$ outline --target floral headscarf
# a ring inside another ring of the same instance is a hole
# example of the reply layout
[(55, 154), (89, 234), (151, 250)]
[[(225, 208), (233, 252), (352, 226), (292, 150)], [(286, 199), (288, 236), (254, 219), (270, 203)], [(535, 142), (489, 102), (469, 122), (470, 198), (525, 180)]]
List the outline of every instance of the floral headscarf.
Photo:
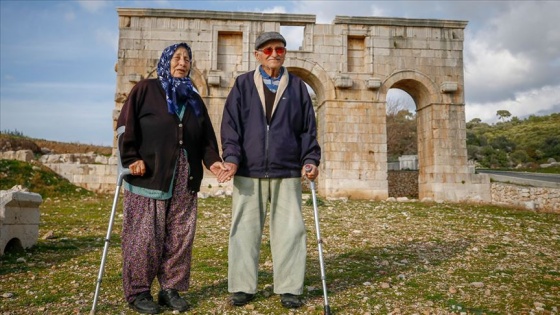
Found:
[(189, 77), (190, 70), (184, 78), (176, 78), (171, 75), (170, 66), (171, 59), (177, 48), (181, 46), (186, 48), (188, 52), (190, 61), (192, 58), (192, 52), (190, 47), (185, 43), (176, 43), (164, 49), (157, 66), (157, 72), (158, 78), (165, 92), (168, 111), (171, 114), (175, 114), (179, 112), (179, 105), (184, 103), (186, 101), (193, 109), (196, 115), (200, 116), (200, 106), (196, 97), (192, 97), (192, 93), (196, 93), (193, 88), (193, 85)]

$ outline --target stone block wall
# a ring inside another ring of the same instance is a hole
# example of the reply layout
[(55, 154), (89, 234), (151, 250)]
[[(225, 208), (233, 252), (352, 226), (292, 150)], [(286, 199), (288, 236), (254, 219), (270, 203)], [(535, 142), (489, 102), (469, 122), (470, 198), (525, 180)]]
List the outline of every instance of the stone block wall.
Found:
[(503, 205), (523, 208), (529, 210), (551, 212), (560, 214), (560, 189), (556, 188), (536, 187), (522, 186), (511, 184), (497, 182), (493, 182), (491, 186), (492, 203), (498, 205)]
[(44, 165), (48, 167), (58, 174), (66, 178), (73, 184), (98, 193), (110, 193), (114, 192), (117, 179), (117, 161), (116, 157), (107, 157), (89, 153), (87, 154), (50, 154), (44, 155), (38, 160)]

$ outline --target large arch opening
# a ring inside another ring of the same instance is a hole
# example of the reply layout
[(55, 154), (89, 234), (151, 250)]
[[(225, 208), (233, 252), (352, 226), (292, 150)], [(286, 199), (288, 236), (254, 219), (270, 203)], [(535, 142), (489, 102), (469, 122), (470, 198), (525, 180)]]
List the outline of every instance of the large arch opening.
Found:
[(417, 132), (416, 105), (411, 95), (405, 91), (397, 88), (392, 88), (388, 90), (386, 101), (386, 124), (387, 146), (387, 162), (388, 196), (397, 198), (400, 197), (406, 197), (412, 199), (418, 199), (418, 147)]
[[(402, 71), (393, 75), (386, 80), (384, 85), (379, 92), (380, 99), (384, 100), (388, 106), (391, 99), (389, 91), (398, 91), (397, 94), (407, 102), (407, 111), (415, 111), (416, 133), (416, 162), (413, 157), (406, 157), (411, 160), (410, 164), (417, 163), (417, 170), (410, 174), (398, 174), (407, 177), (409, 181), (415, 180), (416, 184), (410, 186), (416, 188), (418, 193), (398, 197), (408, 197), (423, 198), (421, 184), (426, 181), (426, 165), (433, 165), (433, 159), (430, 154), (433, 150), (432, 131), (431, 119), (429, 111), (423, 110), (431, 105), (440, 103), (438, 91), (434, 82), (428, 77), (417, 71)], [(406, 112), (401, 112), (402, 116), (406, 116)], [(413, 117), (403, 118), (404, 119), (410, 119)], [(395, 180), (403, 180), (399, 178)]]

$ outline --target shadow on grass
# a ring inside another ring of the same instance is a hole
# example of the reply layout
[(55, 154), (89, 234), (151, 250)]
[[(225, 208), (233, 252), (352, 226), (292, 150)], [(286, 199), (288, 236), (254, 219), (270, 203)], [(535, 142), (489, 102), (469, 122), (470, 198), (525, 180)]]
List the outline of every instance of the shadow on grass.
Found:
[[(325, 265), (327, 289), (329, 296), (364, 286), (364, 282), (388, 282), (402, 274), (422, 272), (426, 263), (436, 266), (464, 252), (471, 242), (467, 240), (459, 240), (451, 242), (405, 242), (399, 245), (383, 247), (366, 247), (353, 250), (334, 256), (325, 256)], [(227, 303), (229, 295), (227, 285), (227, 257), (223, 257), (225, 265), (210, 266), (206, 263), (214, 259), (206, 256), (198, 260), (193, 268), (196, 272), (205, 273), (206, 277), (210, 272), (216, 280), (211, 284), (207, 284), (197, 288), (191, 288), (188, 293), (189, 299), (193, 307), (197, 307), (200, 301), (223, 298), (223, 304)], [(311, 291), (305, 291), (304, 298), (309, 299), (323, 296), (319, 257), (308, 258), (305, 286), (316, 288)], [(273, 276), (271, 272), (260, 270), (258, 280), (259, 288), (268, 283), (273, 283)], [(254, 302), (269, 300), (273, 295), (272, 290), (266, 293), (262, 288), (256, 295)], [(342, 313), (344, 306), (334, 305), (331, 310)]]
[[(20, 273), (24, 273), (30, 270), (39, 271), (52, 268), (52, 266), (59, 266), (77, 257), (86, 255), (94, 251), (100, 254), (93, 260), (96, 264), (100, 262), (104, 245), (104, 236), (101, 241), (98, 236), (93, 236), (90, 235), (69, 239), (62, 238), (49, 240), (39, 240), (36, 245), (23, 251), (5, 253), (0, 259), (2, 266), (0, 270), (0, 276)], [(120, 237), (113, 235), (109, 247), (120, 246)], [(17, 260), (23, 257), (27, 263), (23, 264)]]
[[(398, 282), (398, 277), (412, 272), (419, 273), (427, 272), (426, 263), (430, 266), (437, 266), (452, 258), (462, 254), (470, 244), (469, 240), (462, 239), (457, 241), (447, 242), (404, 242), (398, 245), (383, 247), (366, 247), (353, 250), (334, 256), (326, 256), (324, 260), (328, 295), (339, 295), (345, 291), (363, 289), (367, 281), (373, 285), (378, 285), (383, 282), (387, 283)], [(308, 260), (305, 285), (317, 288), (308, 292), (308, 297), (322, 297), (323, 293), (319, 261), (318, 257)], [(330, 305), (334, 312), (343, 312), (344, 305)]]

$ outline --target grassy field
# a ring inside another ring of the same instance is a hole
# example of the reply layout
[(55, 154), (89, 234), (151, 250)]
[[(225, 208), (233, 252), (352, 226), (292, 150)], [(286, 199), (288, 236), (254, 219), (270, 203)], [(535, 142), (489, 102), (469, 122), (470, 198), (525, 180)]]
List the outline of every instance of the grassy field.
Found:
[[(321, 201), (320, 212), (330, 306), (334, 314), (559, 314), (560, 305), (560, 216), (490, 206), (424, 203), (395, 203), (364, 201)], [(42, 206), (38, 245), (21, 253), (10, 252), (0, 258), (0, 314), (89, 314), (91, 306), (113, 195), (89, 195), (45, 198)], [(290, 312), (280, 307), (279, 298), (272, 293), (272, 271), (268, 235), (263, 236), (259, 289), (256, 300), (245, 307), (233, 308), (227, 302), (227, 245), (231, 198), (200, 199), (197, 231), (193, 260), (191, 288), (185, 295), (192, 305), (191, 314), (321, 314), (324, 308), (312, 208), (308, 203), (304, 209), (308, 235), (308, 260), (304, 296), (307, 304), (300, 309)], [(123, 303), (121, 280), (120, 232), (122, 220), (119, 206), (99, 301), (97, 314), (136, 314)], [(157, 293), (158, 288), (155, 284), (152, 292)]]

